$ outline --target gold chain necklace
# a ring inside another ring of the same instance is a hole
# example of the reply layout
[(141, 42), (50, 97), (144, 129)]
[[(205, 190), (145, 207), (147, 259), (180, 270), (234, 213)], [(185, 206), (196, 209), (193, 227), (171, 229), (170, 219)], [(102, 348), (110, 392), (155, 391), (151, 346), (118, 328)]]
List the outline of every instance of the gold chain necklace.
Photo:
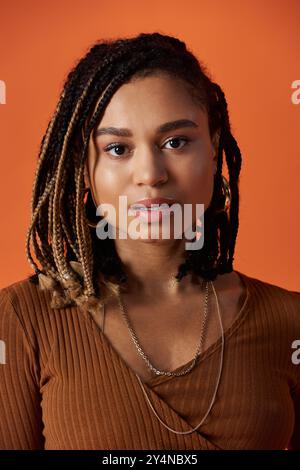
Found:
[(204, 313), (201, 330), (200, 341), (193, 360), (191, 364), (187, 368), (182, 371), (177, 372), (165, 371), (160, 370), (154, 367), (151, 363), (146, 353), (142, 350), (141, 346), (133, 329), (127, 314), (125, 310), (125, 307), (121, 297), (120, 289), (118, 289), (118, 298), (119, 306), (121, 310), (123, 316), (131, 335), (133, 341), (139, 353), (142, 357), (146, 363), (149, 368), (157, 375), (175, 376), (179, 376), (186, 375), (195, 365), (198, 357), (201, 353), (203, 344), (207, 319), (208, 305), (209, 282), (203, 281), (203, 284), (206, 284), (206, 293), (204, 301)]
[[(182, 435), (189, 434), (197, 430), (203, 423), (209, 414), (214, 404), (219, 386), (223, 368), (224, 352), (224, 345), (225, 341), (223, 324), (219, 306), (218, 298), (215, 289), (213, 281), (208, 281), (208, 284), (212, 287), (216, 300), (217, 309), (221, 332), (221, 349), (219, 370), (216, 383), (215, 389), (211, 400), (207, 410), (205, 414), (199, 423), (195, 427), (188, 431), (179, 431), (175, 430), (167, 425), (159, 416), (155, 410), (141, 381), (140, 377), (135, 373), (141, 388), (150, 407), (153, 412), (162, 425), (173, 433)], [(120, 294), (118, 297), (120, 298)]]

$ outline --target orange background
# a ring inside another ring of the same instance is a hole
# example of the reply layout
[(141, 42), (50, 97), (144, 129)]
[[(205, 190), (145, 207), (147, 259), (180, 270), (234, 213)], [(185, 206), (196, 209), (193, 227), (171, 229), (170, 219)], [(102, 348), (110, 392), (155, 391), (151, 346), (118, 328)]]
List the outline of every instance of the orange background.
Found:
[(208, 66), (214, 80), (221, 85), (227, 98), (233, 132), (241, 149), (243, 160), (240, 181), (240, 225), (237, 239), (234, 268), (247, 274), (292, 290), (300, 291), (299, 215), (300, 185), (299, 131), (300, 106), (292, 103), (292, 82), (300, 78), (299, 62), (300, 52), (299, 30), (300, 20), (300, 0), (249, 1), (173, 0), (62, 0), (41, 1), (33, 0), (1, 1), (0, 56), (0, 79), (6, 83), (6, 104), (0, 104), (0, 175), (1, 180), (0, 287), (4, 286), (23, 278), (32, 272), (25, 255), (25, 241), (30, 215), (31, 190), (40, 142), (58, 99), (64, 78), (77, 59), (83, 55), (96, 40), (156, 31), (176, 36), (184, 41), (196, 56)]

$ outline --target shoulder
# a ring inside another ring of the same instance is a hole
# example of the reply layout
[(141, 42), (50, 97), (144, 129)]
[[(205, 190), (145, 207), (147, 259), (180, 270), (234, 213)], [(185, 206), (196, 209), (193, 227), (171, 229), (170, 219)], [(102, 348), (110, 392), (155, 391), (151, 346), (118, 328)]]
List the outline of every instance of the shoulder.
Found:
[(251, 303), (252, 307), (262, 319), (263, 317), (270, 326), (272, 321), (279, 327), (285, 328), (300, 336), (300, 292), (293, 290), (284, 287), (253, 276), (247, 275), (244, 273), (240, 273), (249, 290)]
[(51, 292), (42, 290), (39, 285), (31, 275), (20, 280), (14, 282), (0, 289), (0, 321), (2, 325), (6, 324), (12, 327), (17, 324), (21, 326), (32, 343), (35, 343), (39, 337), (51, 334), (51, 318), (55, 313), (51, 306)]
[(1, 303), (5, 302), (11, 303), (16, 310), (21, 313), (23, 311), (34, 311), (40, 307), (41, 303), (46, 306), (50, 305), (51, 295), (49, 291), (45, 291), (41, 289), (35, 277), (33, 276), (30, 276), (14, 282), (0, 289), (0, 299)]
[(251, 290), (253, 295), (264, 299), (267, 303), (275, 305), (279, 305), (283, 302), (288, 305), (297, 309), (300, 315), (300, 291), (291, 290), (282, 286), (267, 281), (260, 278), (257, 278), (244, 273), (240, 273), (243, 278), (248, 285)]
[(252, 327), (261, 348), (266, 348), (267, 354), (266, 356), (271, 358), (273, 368), (276, 363), (276, 370), (290, 379), (292, 384), (300, 384), (300, 292), (254, 277), (244, 275), (244, 279), (248, 285), (250, 294), (251, 315), (249, 316)]

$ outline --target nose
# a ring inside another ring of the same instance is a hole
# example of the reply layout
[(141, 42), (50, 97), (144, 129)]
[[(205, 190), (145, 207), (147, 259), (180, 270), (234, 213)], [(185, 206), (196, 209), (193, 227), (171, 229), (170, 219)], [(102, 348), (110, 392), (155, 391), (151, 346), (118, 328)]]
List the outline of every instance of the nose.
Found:
[(152, 186), (156, 185), (161, 184), (167, 181), (168, 177), (168, 173), (163, 160), (163, 156), (158, 153), (160, 152), (153, 149), (146, 148), (136, 153), (134, 163), (133, 175), (134, 183), (138, 185), (147, 185)]

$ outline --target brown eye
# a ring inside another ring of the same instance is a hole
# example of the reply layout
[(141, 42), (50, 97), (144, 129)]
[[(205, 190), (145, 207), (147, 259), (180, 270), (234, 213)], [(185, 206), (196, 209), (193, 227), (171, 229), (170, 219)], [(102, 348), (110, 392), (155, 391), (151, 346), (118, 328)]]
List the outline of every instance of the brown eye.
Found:
[[(171, 143), (172, 147), (171, 148), (175, 150), (180, 149), (182, 148), (178, 142), (183, 141), (187, 144), (189, 141), (190, 140), (184, 137), (175, 137), (170, 139), (165, 143)], [(175, 146), (172, 145), (176, 144), (175, 145)]]
[[(105, 149), (104, 148), (105, 152), (109, 153), (112, 157), (116, 157), (117, 158), (122, 156), (123, 154), (123, 149), (127, 146), (125, 146), (122, 144), (121, 144), (116, 143), (108, 145)], [(110, 154), (110, 150), (114, 150), (117, 154), (117, 155)]]

